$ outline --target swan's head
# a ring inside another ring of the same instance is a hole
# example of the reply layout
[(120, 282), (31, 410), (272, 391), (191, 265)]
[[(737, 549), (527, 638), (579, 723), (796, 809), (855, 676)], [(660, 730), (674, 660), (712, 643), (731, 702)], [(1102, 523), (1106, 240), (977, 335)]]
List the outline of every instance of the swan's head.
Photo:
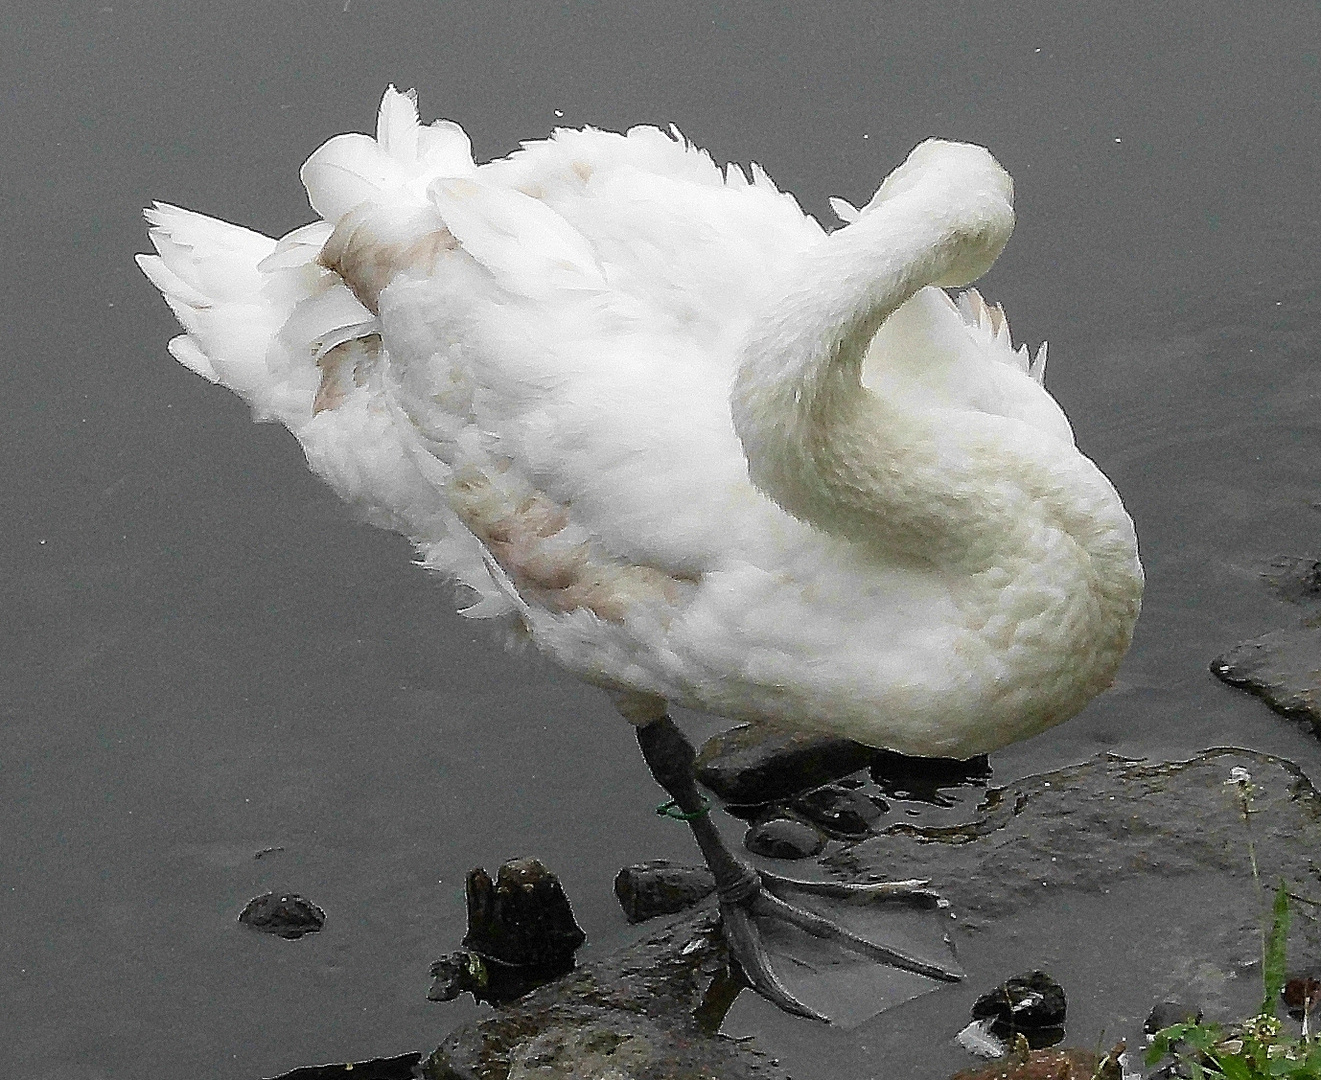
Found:
[[(885, 203), (919, 200), (927, 207), (948, 207), (958, 215), (950, 224), (950, 240), (957, 255), (940, 276), (928, 283), (943, 287), (960, 287), (971, 283), (988, 271), (1006, 245), (1014, 227), (1013, 180), (985, 147), (930, 138), (913, 149), (904, 162), (887, 177), (862, 212), (864, 216)], [(950, 188), (949, 198), (941, 198), (941, 186)]]

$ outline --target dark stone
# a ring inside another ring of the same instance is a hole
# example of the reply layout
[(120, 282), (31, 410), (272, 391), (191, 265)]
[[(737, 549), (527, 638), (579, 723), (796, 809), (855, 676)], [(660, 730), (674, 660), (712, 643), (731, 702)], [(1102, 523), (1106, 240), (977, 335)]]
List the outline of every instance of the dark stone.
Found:
[(427, 995), (428, 999), (434, 1001), (450, 1001), (466, 992), (472, 993), (477, 1000), (485, 1000), (489, 976), (484, 959), (476, 954), (465, 950), (459, 950), (433, 961), (429, 970), (433, 981)]
[(1009, 1021), (1015, 1029), (1024, 1030), (1039, 1027), (1052, 1027), (1064, 1024), (1067, 1012), (1066, 994), (1060, 984), (1044, 972), (1038, 970), (1010, 979), (995, 991), (978, 999), (972, 1010), (978, 1015), (978, 1004), (989, 1011), (979, 1013), (978, 1018), (1000, 1018)]
[(421, 1053), (413, 1052), (391, 1057), (348, 1063), (335, 1063), (297, 1068), (281, 1075), (273, 1080), (351, 1080), (413, 1080), (422, 1057)]
[(790, 797), (801, 791), (832, 781), (868, 766), (875, 751), (849, 740), (826, 736), (781, 733), (745, 724), (712, 737), (700, 749), (697, 759), (697, 780), (726, 802), (737, 804), (759, 804)]
[(1199, 1007), (1189, 1007), (1176, 1000), (1168, 1000), (1155, 1005), (1144, 1022), (1143, 1033), (1147, 1035), (1154, 1035), (1159, 1031), (1177, 1024), (1200, 1023), (1204, 1014)]
[(956, 801), (941, 789), (963, 787), (985, 787), (992, 773), (988, 757), (984, 755), (965, 760), (946, 758), (924, 758), (907, 756), (890, 751), (880, 750), (874, 752), (870, 775), (884, 794), (895, 799), (924, 802), (943, 807), (953, 807)]
[(884, 803), (857, 790), (853, 790), (837, 785), (827, 785), (817, 788), (793, 801), (792, 808), (829, 835), (853, 839), (864, 837), (889, 808)]
[(1271, 708), (1288, 717), (1309, 722), (1321, 733), (1321, 627), (1309, 627), (1275, 631), (1258, 638), (1240, 643), (1212, 661), (1210, 669), (1217, 677), (1230, 684), (1260, 696)]
[(278, 894), (268, 892), (249, 901), (238, 917), (239, 922), (255, 930), (292, 940), (321, 930), (325, 922), (325, 912), (298, 894)]
[(751, 826), (744, 836), (744, 846), (753, 854), (778, 859), (801, 859), (817, 855), (825, 846), (826, 838), (819, 830), (810, 825), (792, 818), (776, 817)]
[(468, 928), (461, 945), (482, 958), (499, 964), (561, 972), (572, 969), (574, 954), (587, 937), (577, 924), (558, 878), (535, 858), (508, 861), (500, 867), (494, 884), (481, 867), (470, 871), (466, 885)]
[(675, 914), (699, 903), (715, 890), (715, 882), (711, 871), (705, 867), (675, 865), (666, 860), (656, 860), (622, 868), (614, 880), (614, 891), (629, 923), (638, 923), (659, 915)]
[[(1012, 978), (976, 1000), (972, 1007), (972, 1017), (977, 1020), (990, 1020), (992, 1033), (1006, 1039), (1018, 1033), (1024, 1034), (1034, 1049), (1044, 1045), (1052, 1045), (1062, 1037), (1066, 1013), (1066, 998), (1063, 988), (1043, 971), (1033, 971)], [(1048, 1033), (1049, 1042), (1034, 1042), (1033, 1033)]]

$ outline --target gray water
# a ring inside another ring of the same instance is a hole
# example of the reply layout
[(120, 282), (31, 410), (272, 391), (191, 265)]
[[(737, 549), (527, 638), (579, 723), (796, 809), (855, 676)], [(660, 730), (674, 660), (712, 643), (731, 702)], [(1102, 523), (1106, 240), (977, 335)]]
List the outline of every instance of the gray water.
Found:
[[(561, 125), (675, 124), (720, 160), (757, 161), (824, 221), (830, 194), (861, 203), (915, 142), (933, 134), (987, 144), (1016, 178), (1019, 230), (982, 291), (1005, 304), (1018, 340), (1051, 340), (1050, 385), (1073, 419), (1081, 446), (1114, 478), (1137, 523), (1150, 582), (1141, 624), (1118, 686), (1069, 724), (993, 757), (997, 783), (1097, 752), (1175, 757), (1227, 742), (1284, 754), (1321, 780), (1321, 743), (1208, 675), (1206, 662), (1226, 645), (1297, 618), (1259, 585), (1257, 564), (1272, 555), (1319, 553), (1317, 206), (1321, 16), (1315, 3), (774, 3), (150, 2), (52, 0), (0, 10), (5, 268), (0, 376), (4, 407), (0, 670), (0, 1075), (31, 1079), (261, 1077), (313, 1062), (427, 1049), (477, 1008), (426, 1002), (428, 961), (458, 945), (465, 871), (533, 853), (559, 871), (596, 951), (631, 939), (609, 889), (618, 866), (648, 857), (692, 858), (685, 832), (650, 813), (657, 797), (631, 736), (604, 698), (453, 615), (449, 588), (411, 567), (405, 543), (356, 523), (307, 472), (291, 436), (251, 424), (241, 402), (173, 364), (164, 350), (174, 322), (130, 260), (145, 244), (139, 208), (155, 197), (279, 234), (310, 219), (295, 173), (306, 155), (332, 133), (369, 129), (384, 85), (418, 86), (424, 115), (460, 120), (483, 160)], [(953, 1034), (967, 1005), (936, 993), (847, 1034), (735, 1007), (803, 1079), (883, 1075), (886, 1047)], [(1145, 1003), (1139, 970), (1119, 971), (1102, 912), (1056, 912), (1041, 931), (1072, 971), (1110, 971), (1070, 1035), (1089, 1043), (1111, 1010)], [(292, 944), (239, 930), (236, 912), (265, 888), (302, 891), (330, 913), (325, 932)], [(720, 724), (688, 716), (699, 738)]]

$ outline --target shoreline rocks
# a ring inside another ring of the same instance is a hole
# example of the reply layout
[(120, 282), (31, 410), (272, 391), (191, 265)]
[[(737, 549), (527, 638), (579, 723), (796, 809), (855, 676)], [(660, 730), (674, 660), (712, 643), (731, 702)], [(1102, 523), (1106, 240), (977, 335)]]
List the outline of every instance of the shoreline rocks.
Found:
[[(1260, 1000), (1244, 960), (1260, 955), (1257, 902), (1233, 769), (1251, 773), (1254, 849), (1263, 879), (1285, 878), (1299, 896), (1316, 897), (1315, 852), (1321, 848), (1321, 797), (1299, 768), (1286, 760), (1247, 750), (1220, 747), (1182, 761), (1149, 763), (1107, 756), (991, 789), (954, 824), (928, 825), (901, 819), (854, 845), (834, 848), (819, 864), (839, 881), (869, 881), (901, 875), (924, 878), (953, 904), (952, 934), (985, 950), (1007, 926), (1030, 933), (1065, 900), (1134, 932), (1133, 887), (1160, 900), (1142, 909), (1146, 974), (1134, 989), (1135, 1028), (1154, 1000), (1194, 994), (1212, 1018), (1235, 1019), (1243, 993)], [(736, 1042), (714, 1034), (739, 986), (731, 983), (710, 897), (703, 909), (676, 918), (636, 945), (601, 958), (451, 1034), (428, 1060), (425, 1075), (435, 1080), (522, 1080), (576, 1077), (582, 1080), (695, 1080), (700, 1077), (784, 1077), (758, 1039)], [(1321, 955), (1321, 934), (1313, 908), (1298, 904), (1290, 939), (1290, 958)], [(1060, 1051), (1030, 1051), (1018, 1075), (1072, 1058)], [(1190, 889), (1214, 889), (1216, 904), (1179, 905)], [(935, 1077), (950, 1073), (921, 1072), (917, 1056), (892, 1063), (904, 1075)], [(953, 1039), (958, 1022), (951, 1020), (946, 1038)]]
[(1210, 671), (1222, 681), (1260, 697), (1271, 708), (1287, 718), (1311, 723), (1314, 733), (1321, 737), (1321, 610), (1321, 560), (1280, 555), (1272, 559), (1260, 573), (1268, 589), (1279, 599), (1302, 607), (1306, 613), (1301, 626), (1276, 630), (1233, 646), (1210, 662)]

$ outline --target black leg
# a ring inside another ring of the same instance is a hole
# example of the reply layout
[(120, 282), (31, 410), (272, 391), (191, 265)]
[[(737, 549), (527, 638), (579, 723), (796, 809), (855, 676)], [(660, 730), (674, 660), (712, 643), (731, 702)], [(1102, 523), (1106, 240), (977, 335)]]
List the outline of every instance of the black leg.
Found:
[(716, 881), (721, 900), (736, 902), (747, 899), (760, 888), (760, 880), (755, 871), (732, 854), (708, 814), (703, 812), (706, 803), (699, 792), (695, 778), (695, 750), (676, 723), (667, 716), (637, 728), (637, 739), (653, 776), (686, 815), (695, 838)]
[(636, 725), (638, 741), (652, 774), (684, 814), (717, 884), (724, 934), (732, 962), (757, 992), (788, 1012), (823, 1021), (829, 1019), (794, 996), (782, 983), (764, 946), (756, 922), (765, 920), (790, 924), (813, 936), (882, 964), (914, 972), (937, 981), (956, 981), (960, 976), (953, 970), (863, 937), (789, 900), (801, 896), (847, 903), (916, 903), (927, 908), (945, 904), (921, 880), (848, 885), (835, 882), (797, 881), (754, 869), (731, 852), (705, 810), (708, 804), (698, 790), (695, 775), (695, 750), (676, 724), (664, 712), (660, 699), (616, 702), (622, 714)]

